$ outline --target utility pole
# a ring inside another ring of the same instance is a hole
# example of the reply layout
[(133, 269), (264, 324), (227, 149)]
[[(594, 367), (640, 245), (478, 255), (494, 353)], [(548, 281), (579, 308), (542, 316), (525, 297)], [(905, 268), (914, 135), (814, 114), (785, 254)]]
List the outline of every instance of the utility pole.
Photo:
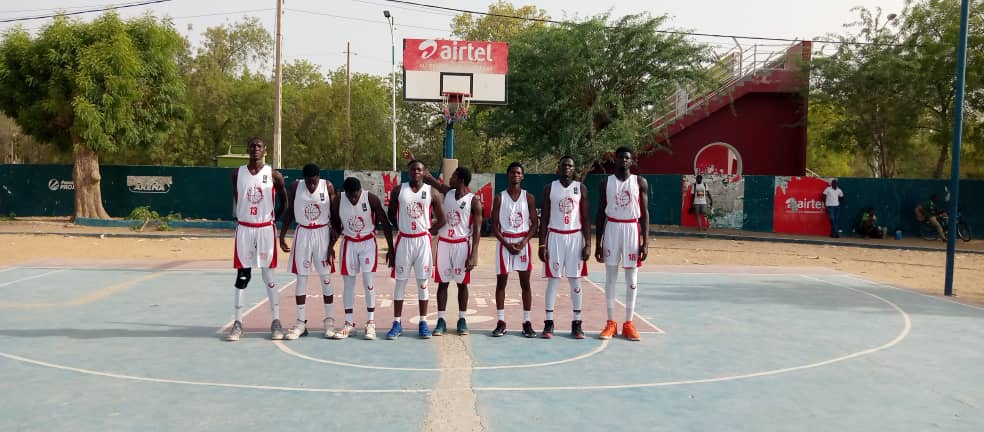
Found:
[(281, 163), (281, 126), (282, 104), (282, 28), (283, 6), (284, 0), (277, 0), (276, 23), (275, 70), (275, 102), (274, 125), (274, 148), (272, 166), (276, 169), (282, 168)]
[[(348, 148), (352, 148), (351, 111), (351, 77), (350, 73), (351, 57), (351, 49), (350, 42), (347, 42), (347, 46), (346, 53), (347, 57), (346, 66), (346, 114), (347, 118), (346, 129), (346, 143)], [(345, 159), (346, 163), (344, 167), (349, 168), (350, 153), (347, 150)]]
[(391, 83), (392, 105), (392, 170), (396, 172), (397, 136), (397, 128), (396, 124), (397, 120), (396, 109), (396, 97), (395, 92), (396, 88), (395, 77), (396, 79), (395, 60), (395, 48), (394, 27), (395, 19), (389, 10), (384, 10), (383, 13), (389, 24), (391, 36)]

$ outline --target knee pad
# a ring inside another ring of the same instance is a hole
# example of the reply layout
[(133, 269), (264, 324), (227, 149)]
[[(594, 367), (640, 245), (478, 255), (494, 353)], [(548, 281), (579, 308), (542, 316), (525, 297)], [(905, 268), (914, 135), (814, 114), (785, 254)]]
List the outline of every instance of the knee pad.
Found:
[(251, 278), (251, 268), (246, 268), (242, 269), (237, 269), (237, 275), (236, 280), (234, 286), (239, 289), (245, 289), (248, 285)]

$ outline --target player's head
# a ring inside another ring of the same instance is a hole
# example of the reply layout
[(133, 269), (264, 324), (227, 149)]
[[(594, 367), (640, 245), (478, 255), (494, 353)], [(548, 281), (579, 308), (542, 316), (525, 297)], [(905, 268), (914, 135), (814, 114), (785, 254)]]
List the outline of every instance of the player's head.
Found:
[(632, 150), (627, 147), (623, 146), (615, 149), (615, 164), (616, 168), (622, 168), (627, 169), (633, 165), (634, 154)]
[(569, 179), (574, 176), (575, 168), (575, 162), (572, 156), (566, 155), (560, 158), (558, 162), (557, 174), (560, 178), (565, 179)]
[(695, 182), (698, 184), (702, 183), (703, 178), (701, 174), (698, 174), (695, 179)]
[(831, 180), (830, 184), (833, 189), (837, 189), (839, 183), (837, 179), (832, 179), (834, 180)]
[(414, 184), (418, 184), (422, 181), (425, 168), (424, 164), (422, 161), (414, 159), (408, 162), (407, 166), (410, 183)]
[(249, 158), (251, 162), (255, 162), (263, 159), (265, 155), (266, 146), (263, 140), (259, 136), (255, 136), (247, 139), (247, 151)]
[(304, 180), (305, 184), (309, 190), (313, 192), (317, 187), (320, 180), (320, 169), (318, 165), (314, 163), (307, 163), (302, 169), (302, 173)]
[(347, 197), (351, 199), (357, 199), (361, 194), (361, 182), (357, 178), (353, 177), (347, 177), (343, 182), (343, 189)]
[(525, 174), (525, 170), (523, 164), (517, 161), (510, 163), (507, 169), (506, 174), (511, 184), (517, 184), (521, 183), (524, 178)]
[(468, 187), (472, 178), (472, 175), (469, 169), (464, 167), (458, 167), (452, 174), (449, 180), (449, 186), (455, 189), (458, 189), (462, 187)]

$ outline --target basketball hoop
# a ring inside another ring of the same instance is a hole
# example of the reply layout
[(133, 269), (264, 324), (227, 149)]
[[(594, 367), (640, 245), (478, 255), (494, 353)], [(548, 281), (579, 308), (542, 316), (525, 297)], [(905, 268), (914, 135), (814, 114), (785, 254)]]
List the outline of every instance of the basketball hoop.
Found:
[(471, 101), (470, 93), (465, 92), (443, 92), (441, 106), (443, 116), (447, 122), (453, 121), (463, 121), (468, 118)]

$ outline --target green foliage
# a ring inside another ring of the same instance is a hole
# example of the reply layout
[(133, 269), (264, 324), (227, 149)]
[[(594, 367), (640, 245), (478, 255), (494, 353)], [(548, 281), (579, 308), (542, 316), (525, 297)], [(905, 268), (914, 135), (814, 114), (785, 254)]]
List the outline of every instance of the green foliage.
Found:
[(8, 213), (10, 214), (4, 215), (0, 215), (0, 221), (12, 221), (16, 220), (16, 214), (13, 212)]
[(171, 230), (168, 222), (180, 221), (182, 218), (181, 214), (172, 212), (162, 217), (158, 212), (153, 210), (148, 206), (141, 206), (133, 209), (125, 219), (141, 222), (131, 226), (131, 230), (137, 231), (141, 231), (149, 225), (155, 226), (158, 231), (167, 231)]
[[(489, 5), (488, 14), (477, 17), (470, 13), (464, 13), (455, 17), (451, 24), (451, 33), (456, 39), (468, 40), (509, 41), (531, 29), (539, 29), (545, 27), (544, 19), (549, 21), (550, 17), (544, 9), (538, 9), (532, 5), (517, 7), (503, 0), (499, 0)], [(524, 19), (508, 18), (510, 17), (520, 17)]]
[(183, 41), (169, 22), (159, 21), (149, 16), (123, 21), (113, 12), (89, 22), (82, 22), (58, 16), (34, 37), (21, 27), (8, 32), (0, 45), (0, 108), (18, 123), (25, 133), (39, 140), (51, 143), (66, 151), (71, 151), (76, 144), (87, 146), (99, 153), (112, 153), (131, 147), (144, 147), (163, 141), (175, 122), (187, 113), (182, 101), (184, 86), (179, 78), (175, 58)]
[(679, 36), (656, 32), (666, 20), (667, 16), (630, 15), (612, 22), (606, 14), (582, 22), (546, 27), (525, 32), (511, 42), (510, 53), (509, 105), (493, 112), (485, 133), (494, 137), (505, 136), (511, 139), (507, 149), (529, 158), (538, 159), (568, 154), (575, 158), (578, 166), (586, 169), (616, 147), (624, 145), (635, 147), (651, 133), (649, 107), (672, 92), (677, 82), (697, 79), (707, 58), (707, 49)]

